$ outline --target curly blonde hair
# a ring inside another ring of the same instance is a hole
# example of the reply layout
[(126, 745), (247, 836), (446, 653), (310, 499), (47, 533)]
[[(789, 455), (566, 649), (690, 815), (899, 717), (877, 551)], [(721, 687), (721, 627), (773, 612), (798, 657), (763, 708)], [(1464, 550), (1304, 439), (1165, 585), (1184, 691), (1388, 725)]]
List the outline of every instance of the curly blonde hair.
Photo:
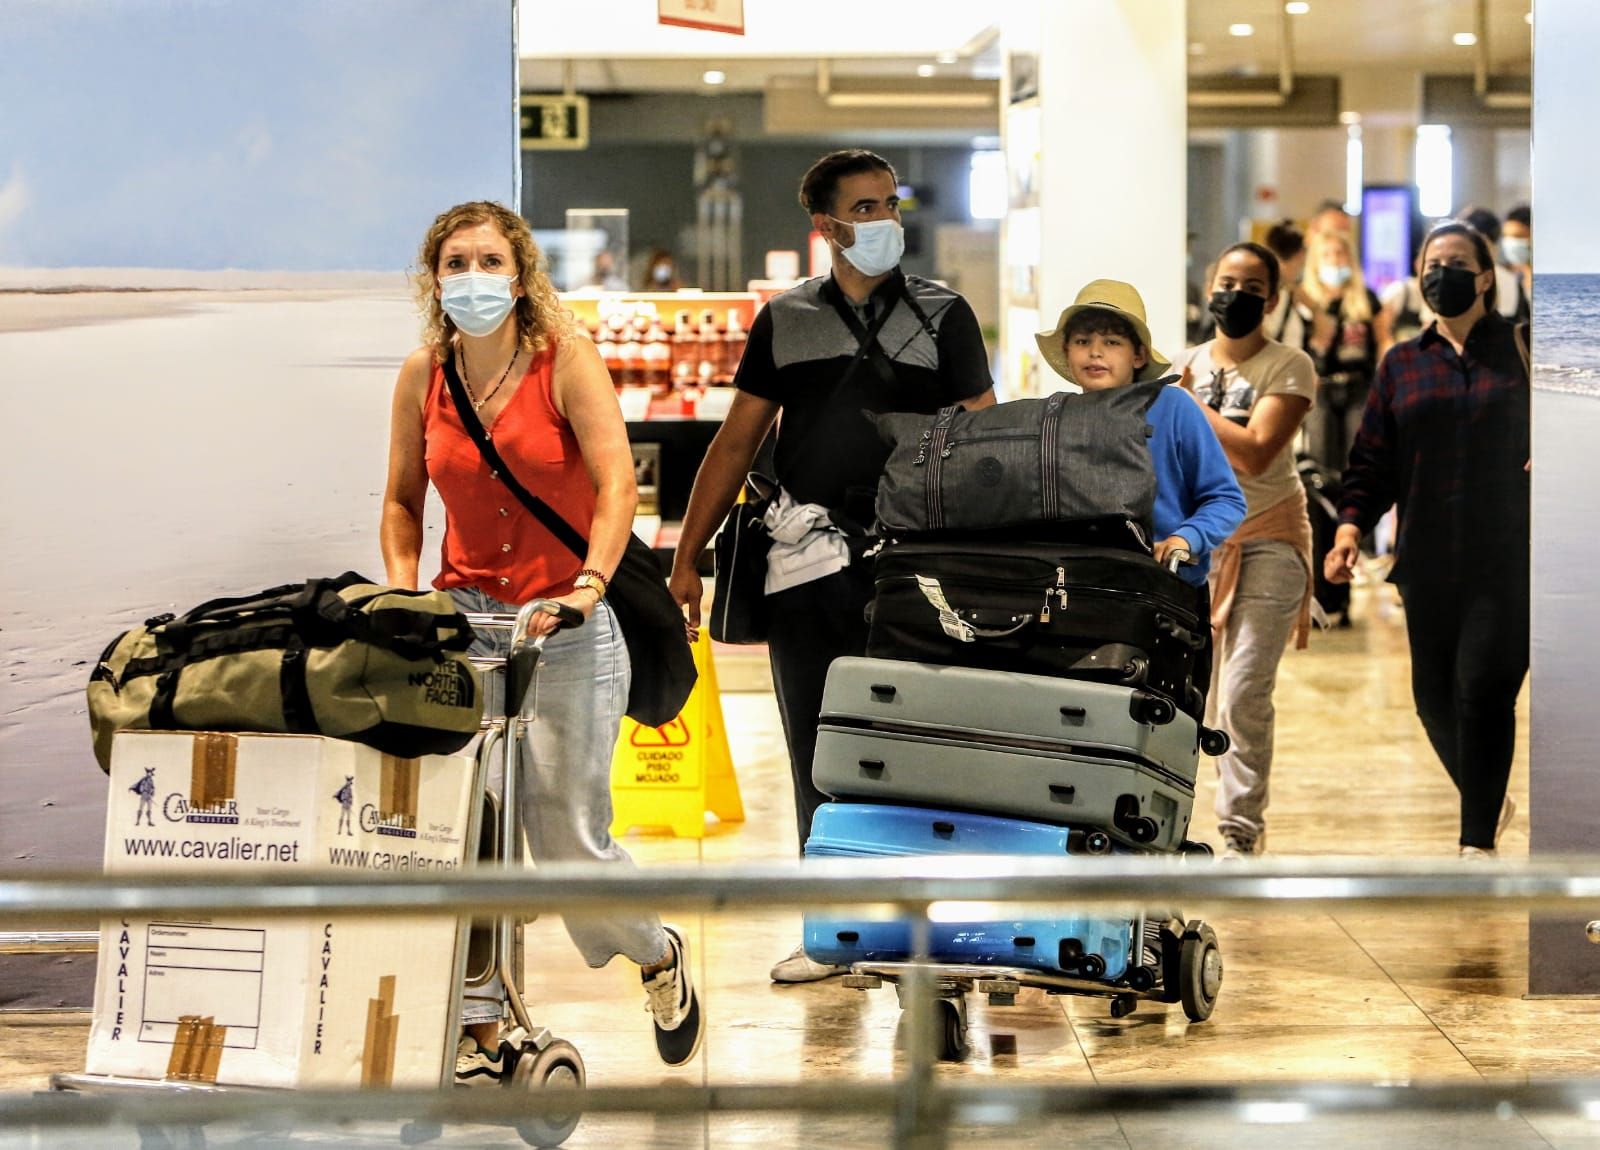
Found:
[(432, 349), (436, 362), (443, 363), (453, 346), (457, 328), (442, 307), (437, 295), (439, 254), (445, 240), (463, 227), (491, 224), (504, 236), (512, 249), (523, 294), (514, 301), (520, 348), (538, 353), (574, 330), (572, 315), (562, 306), (554, 286), (541, 268), (542, 256), (525, 220), (495, 201), (474, 201), (457, 205), (440, 214), (428, 230), (419, 249), (417, 267), (412, 277), (417, 304), (424, 317), (423, 342)]

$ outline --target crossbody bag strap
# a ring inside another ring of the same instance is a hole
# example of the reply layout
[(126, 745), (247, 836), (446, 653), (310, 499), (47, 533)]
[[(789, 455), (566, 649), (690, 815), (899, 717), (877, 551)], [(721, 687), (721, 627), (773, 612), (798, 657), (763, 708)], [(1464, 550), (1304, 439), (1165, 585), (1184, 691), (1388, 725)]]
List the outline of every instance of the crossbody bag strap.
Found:
[(893, 368), (886, 353), (878, 342), (877, 336), (902, 296), (906, 294), (904, 290), (890, 295), (886, 307), (874, 318), (870, 327), (864, 324), (854, 310), (845, 300), (842, 292), (835, 283), (832, 291), (828, 293), (832, 306), (857, 340), (859, 346), (857, 362), (869, 360), (880, 381), (890, 384), (894, 382)]
[[(886, 363), (886, 357), (877, 342), (877, 337), (893, 308), (893, 303), (874, 319), (870, 327), (864, 326), (848, 305), (843, 301), (835, 284), (832, 291), (823, 291), (858, 340), (858, 350), (848, 366), (835, 382), (822, 402), (821, 409), (826, 409), (838, 395), (842, 393), (868, 358)], [(822, 422), (820, 418), (797, 443), (794, 449), (794, 457), (799, 456), (801, 447), (808, 444)], [(774, 477), (779, 487), (783, 486), (785, 476), (779, 472)], [(872, 356), (875, 349), (879, 355)]]
[(509, 489), (536, 519), (549, 530), (555, 538), (581, 561), (587, 557), (588, 541), (544, 501), (523, 487), (498, 453), (472, 406), (453, 363), (453, 357), (448, 357), (443, 364), (444, 378), (461, 422), (491, 470), (491, 474)]

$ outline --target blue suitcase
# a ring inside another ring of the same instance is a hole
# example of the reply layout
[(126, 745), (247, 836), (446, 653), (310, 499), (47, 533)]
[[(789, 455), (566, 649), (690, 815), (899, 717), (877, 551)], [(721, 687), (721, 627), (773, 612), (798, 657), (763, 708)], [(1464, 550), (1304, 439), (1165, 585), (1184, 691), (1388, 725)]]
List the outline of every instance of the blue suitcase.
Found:
[[(807, 858), (872, 858), (951, 854), (1051, 855), (1089, 853), (1081, 843), (1085, 832), (1062, 826), (971, 813), (865, 803), (828, 803), (817, 809), (805, 850)], [(948, 963), (1021, 967), (1117, 981), (1127, 973), (1136, 925), (1128, 919), (1069, 914), (1047, 919), (1021, 919), (931, 924), (930, 957)], [(870, 921), (808, 912), (804, 920), (805, 952), (816, 961), (840, 965), (866, 961), (905, 961), (911, 954), (910, 924), (904, 920)]]

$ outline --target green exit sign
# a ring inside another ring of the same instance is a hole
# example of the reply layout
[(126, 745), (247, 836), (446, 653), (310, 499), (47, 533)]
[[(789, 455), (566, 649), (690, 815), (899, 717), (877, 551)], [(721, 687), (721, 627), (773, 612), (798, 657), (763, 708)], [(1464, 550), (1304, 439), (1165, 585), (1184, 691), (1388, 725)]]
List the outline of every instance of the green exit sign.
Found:
[(525, 150), (560, 149), (583, 149), (587, 147), (589, 131), (587, 98), (579, 95), (561, 96), (522, 94), (520, 105), (520, 131), (521, 147)]

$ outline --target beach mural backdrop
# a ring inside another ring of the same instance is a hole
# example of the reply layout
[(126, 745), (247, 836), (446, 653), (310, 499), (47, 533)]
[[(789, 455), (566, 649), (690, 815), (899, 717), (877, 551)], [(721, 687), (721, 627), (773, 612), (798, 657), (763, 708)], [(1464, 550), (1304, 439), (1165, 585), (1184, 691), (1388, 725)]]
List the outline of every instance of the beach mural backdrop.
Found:
[[(430, 220), (448, 205), (477, 197), (519, 203), (513, 0), (273, 0), (273, 4), (162, 0), (6, 0), (0, 38), (0, 418), (6, 449), (0, 453), (0, 614), (6, 669), (0, 681), (0, 855), (7, 869), (97, 865), (102, 853), (106, 783), (91, 754), (83, 691), (91, 664), (113, 635), (149, 617), (212, 598), (351, 569), (382, 578), (377, 532), (393, 378), (420, 333), (406, 275)], [(39, 996), (40, 974), (0, 959), (0, 1008)]]
[[(1531, 743), (1531, 850), (1537, 854), (1591, 853), (1600, 848), (1600, 709), (1596, 705), (1596, 666), (1600, 656), (1600, 501), (1595, 493), (1600, 453), (1600, 217), (1592, 206), (1600, 173), (1591, 120), (1600, 100), (1600, 74), (1593, 66), (1593, 45), (1600, 41), (1600, 5), (1540, 2), (1535, 11), (1534, 185), (1537, 231), (1533, 301), (1533, 523)], [(1534, 918), (1530, 930), (1530, 992), (1536, 995), (1600, 994), (1600, 949), (1586, 941), (1583, 926), (1594, 914)]]

